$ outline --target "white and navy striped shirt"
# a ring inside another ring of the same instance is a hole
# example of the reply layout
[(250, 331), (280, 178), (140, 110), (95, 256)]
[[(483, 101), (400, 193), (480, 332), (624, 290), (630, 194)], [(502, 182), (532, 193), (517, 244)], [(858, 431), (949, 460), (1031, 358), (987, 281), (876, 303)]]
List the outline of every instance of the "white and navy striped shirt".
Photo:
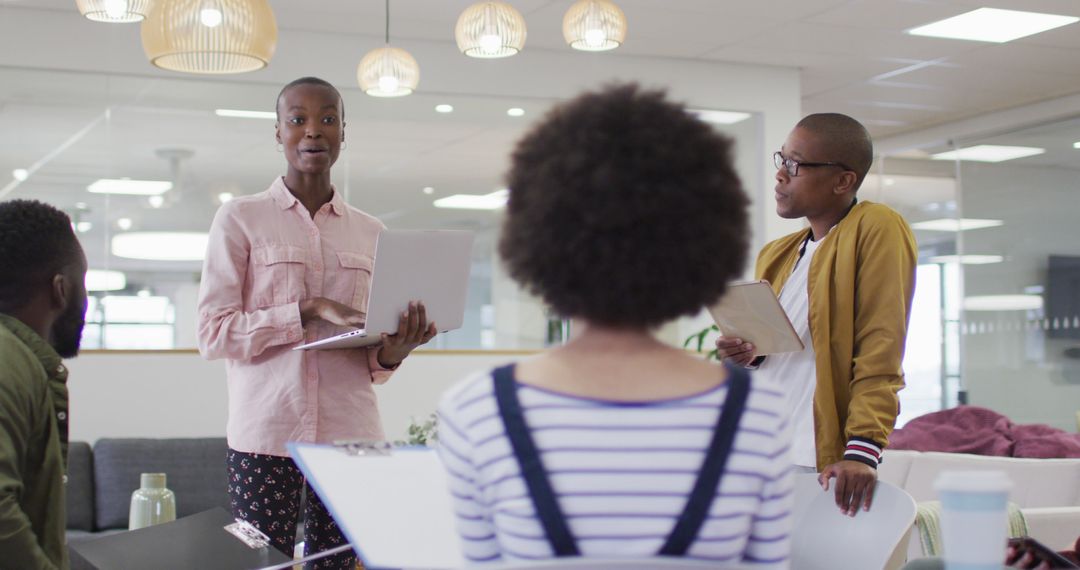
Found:
[[(519, 384), (518, 397), (555, 494), (583, 557), (645, 557), (657, 555), (683, 510), (709, 445), (727, 390), (726, 383), (696, 396), (653, 402), (632, 403), (584, 398)], [(439, 406), (439, 452), (448, 471), (464, 556), (473, 563), (541, 559), (554, 557), (519, 469), (498, 410), (491, 372), (470, 378), (447, 393)], [(775, 385), (754, 380), (715, 500), (698, 536), (687, 552), (687, 557), (722, 562), (760, 562), (765, 567), (787, 568), (790, 549), (792, 470), (789, 455), (790, 441), (784, 396)]]

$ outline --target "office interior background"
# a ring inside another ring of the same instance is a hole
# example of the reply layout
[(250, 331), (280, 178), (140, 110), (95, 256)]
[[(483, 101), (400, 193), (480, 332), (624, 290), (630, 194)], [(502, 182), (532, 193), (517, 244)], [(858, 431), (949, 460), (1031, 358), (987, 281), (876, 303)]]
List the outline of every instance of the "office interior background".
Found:
[[(1080, 16), (1075, 0), (617, 0), (629, 23), (626, 42), (613, 52), (583, 52), (567, 48), (560, 26), (571, 0), (513, 0), (529, 29), (522, 53), (503, 59), (469, 59), (455, 45), (453, 25), (470, 0), (391, 0), (389, 44), (408, 50), (420, 64), (417, 92), (402, 98), (369, 97), (357, 86), (356, 67), (365, 52), (385, 45), (386, 21), (384, 0), (271, 0), (279, 36), (272, 59), (263, 70), (235, 75), (186, 75), (153, 67), (143, 52), (139, 24), (100, 24), (81, 17), (73, 0), (0, 0), (0, 199), (35, 198), (56, 205), (71, 215), (94, 273), (82, 356), (71, 363), (72, 439), (223, 435), (226, 409), (223, 363), (203, 361), (194, 349), (194, 314), (205, 235), (217, 207), (229, 199), (262, 191), (285, 167), (274, 141), (274, 101), (280, 86), (300, 76), (317, 75), (339, 86), (345, 101), (347, 146), (334, 169), (334, 181), (349, 202), (395, 228), (471, 229), (477, 234), (465, 327), (440, 337), (411, 357), (380, 394), (388, 436), (403, 435), (410, 419), (428, 415), (442, 391), (471, 372), (521, 357), (565, 338), (573, 329), (503, 275), (494, 251), (505, 193), (502, 179), (513, 144), (552, 105), (616, 79), (666, 89), (736, 141), (738, 170), (752, 199), (753, 249), (802, 225), (775, 216), (772, 155), (801, 116), (810, 112), (840, 111), (861, 120), (873, 134), (878, 155), (859, 198), (890, 204), (913, 225), (919, 244), (918, 282), (907, 347), (901, 421), (965, 402), (997, 410), (1019, 423), (1044, 423), (1074, 432), (1080, 399), (1080, 50), (1080, 23), (1002, 43), (923, 37), (908, 33), (912, 28), (983, 7)], [(657, 334), (675, 345), (710, 322), (705, 315), (667, 325)], [(158, 181), (143, 196), (102, 191), (101, 180)], [(991, 158), (974, 153), (985, 145), (1008, 147)], [(269, 113), (269, 118), (230, 116), (229, 110)]]

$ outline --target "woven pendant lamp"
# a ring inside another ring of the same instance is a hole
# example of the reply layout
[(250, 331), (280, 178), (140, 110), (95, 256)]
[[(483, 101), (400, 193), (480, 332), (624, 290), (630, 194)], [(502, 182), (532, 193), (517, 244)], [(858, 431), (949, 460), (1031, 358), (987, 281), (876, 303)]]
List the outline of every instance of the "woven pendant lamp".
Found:
[(400, 97), (413, 93), (418, 86), (420, 73), (419, 66), (415, 58), (405, 50), (389, 46), (389, 37), (390, 23), (389, 0), (385, 1), (386, 22), (385, 27), (385, 46), (368, 52), (361, 60), (357, 69), (357, 79), (360, 86), (366, 94), (377, 97)]
[(277, 27), (273, 12), (267, 0), (157, 0), (142, 25), (141, 32), (144, 51), (152, 64), (162, 69), (197, 74), (228, 74), (254, 71), (267, 66), (275, 50), (277, 38)]
[(606, 51), (619, 47), (625, 40), (627, 29), (627, 20), (621, 9), (610, 0), (579, 0), (568, 9), (563, 18), (563, 31), (564, 39), (572, 48), (585, 51)]
[(76, 0), (76, 4), (81, 14), (92, 21), (114, 23), (131, 23), (143, 21), (155, 0)]
[(460, 14), (455, 29), (455, 37), (458, 48), (467, 56), (479, 58), (499, 58), (512, 56), (523, 50), (527, 33), (525, 21), (522, 15), (509, 3), (500, 1), (487, 1), (476, 3), (470, 6)]

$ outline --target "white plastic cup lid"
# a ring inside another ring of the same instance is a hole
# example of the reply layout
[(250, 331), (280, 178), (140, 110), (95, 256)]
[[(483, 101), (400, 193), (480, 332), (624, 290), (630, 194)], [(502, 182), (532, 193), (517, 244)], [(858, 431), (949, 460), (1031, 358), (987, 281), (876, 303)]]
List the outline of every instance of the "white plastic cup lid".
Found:
[(935, 491), (942, 492), (991, 493), (1007, 493), (1012, 489), (1013, 484), (1005, 472), (998, 470), (982, 470), (978, 471), (950, 470), (941, 473), (934, 482)]

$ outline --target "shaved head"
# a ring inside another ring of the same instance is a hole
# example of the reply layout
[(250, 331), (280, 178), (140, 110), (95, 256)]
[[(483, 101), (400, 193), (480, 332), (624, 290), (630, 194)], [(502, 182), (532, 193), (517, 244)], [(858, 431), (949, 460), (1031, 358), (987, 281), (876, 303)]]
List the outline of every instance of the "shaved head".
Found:
[(824, 160), (840, 162), (853, 169), (858, 177), (854, 188), (857, 190), (870, 169), (873, 159), (873, 147), (870, 135), (863, 125), (849, 116), (837, 113), (819, 113), (809, 115), (801, 120), (796, 126), (812, 133), (818, 137), (824, 153)]

